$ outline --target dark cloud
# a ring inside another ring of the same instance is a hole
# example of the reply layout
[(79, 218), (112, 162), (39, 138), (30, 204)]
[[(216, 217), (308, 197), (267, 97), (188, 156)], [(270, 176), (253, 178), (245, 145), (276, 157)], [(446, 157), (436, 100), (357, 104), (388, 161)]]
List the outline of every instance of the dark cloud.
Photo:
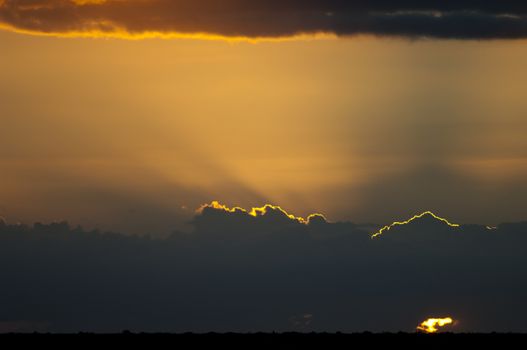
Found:
[(244, 1), (230, 0), (222, 1), (208, 0), (194, 1), (150, 0), (128, 1), (113, 0), (97, 1), (41, 0), (23, 1), (5, 0), (0, 8), (0, 21), (19, 30), (49, 33), (89, 32), (96, 30), (108, 33), (121, 29), (132, 35), (148, 32), (171, 33), (206, 33), (227, 36), (262, 37), (279, 37), (305, 33), (316, 33), (323, 32), (344, 35), (370, 34), (390, 36), (471, 39), (522, 38), (527, 36), (527, 5), (522, 1), (429, 0), (397, 1), (378, 0), (368, 1), (319, 0), (305, 1), (294, 0), (284, 1)]
[(449, 226), (428, 214), (405, 225), (395, 226), (374, 240), (369, 237), (378, 227), (366, 227), (347, 222), (333, 223), (318, 219), (303, 224), (274, 209), (255, 217), (240, 210), (231, 212), (208, 206), (195, 216), (193, 233), (176, 233), (166, 239), (154, 239), (70, 228), (66, 223), (23, 225), (0, 224), (0, 277), (4, 286), (0, 291), (0, 330), (45, 326), (46, 331), (120, 331), (124, 329), (150, 331), (223, 331), (280, 330), (353, 331), (414, 330), (418, 323), (431, 316), (450, 316), (457, 320), (454, 331), (524, 331), (527, 326), (527, 306), (523, 300), (527, 290), (527, 223), (502, 224), (491, 230), (479, 225)]
[(209, 204), (204, 205), (199, 208), (195, 217), (192, 222), (197, 232), (204, 234), (234, 234), (236, 238), (243, 238), (255, 234), (264, 234), (275, 233), (279, 234), (284, 231), (291, 230), (301, 230), (306, 228), (318, 228), (327, 223), (326, 218), (321, 214), (312, 214), (305, 218), (295, 216), (287, 212), (281, 207), (268, 204), (248, 210), (238, 207), (230, 208), (216, 201), (214, 201)]

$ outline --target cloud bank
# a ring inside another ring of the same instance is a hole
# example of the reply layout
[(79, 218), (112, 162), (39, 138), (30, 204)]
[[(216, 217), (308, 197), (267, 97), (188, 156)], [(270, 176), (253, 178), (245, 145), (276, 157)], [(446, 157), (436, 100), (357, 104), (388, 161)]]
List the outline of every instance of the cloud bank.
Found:
[(451, 331), (525, 331), (527, 327), (527, 308), (524, 297), (527, 292), (527, 222), (502, 224), (491, 230), (484, 226), (463, 224), (454, 227), (428, 214), (394, 227), (372, 240), (371, 234), (381, 228), (316, 219), (304, 224), (278, 210), (268, 210), (256, 216), (248, 215), (249, 211), (211, 204), (202, 207), (193, 220), (193, 233), (175, 233), (168, 239), (129, 236), (72, 228), (67, 223), (37, 224), (30, 226), (0, 222), (0, 278), (5, 285), (0, 291), (0, 332), (12, 330), (14, 325), (24, 325), (16, 329), (63, 332), (78, 331), (118, 332), (127, 329), (138, 331), (313, 331), (414, 331), (416, 325), (424, 319), (440, 315), (448, 315), (457, 320)]
[(200, 0), (196, 1), (172, 0), (29, 0), (25, 1), (3, 0), (0, 4), (0, 20), (4, 28), (27, 33), (84, 36), (109, 36), (130, 38), (153, 37), (179, 37), (190, 36), (236, 38), (280, 38), (306, 34), (322, 33), (343, 36), (366, 34), (415, 38), (492, 39), (506, 39), (525, 38), (527, 34), (527, 5), (522, 1), (424, 0), (401, 0), (397, 1), (379, 0), (364, 1), (318, 0), (305, 1), (295, 0), (276, 1)]

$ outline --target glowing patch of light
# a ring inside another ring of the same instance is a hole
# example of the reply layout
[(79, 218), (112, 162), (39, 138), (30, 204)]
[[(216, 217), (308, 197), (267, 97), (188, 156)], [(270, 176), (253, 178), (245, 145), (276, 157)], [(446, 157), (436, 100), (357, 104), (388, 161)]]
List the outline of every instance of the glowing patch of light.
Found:
[(445, 223), (449, 226), (454, 227), (458, 227), (461, 225), (449, 222), (447, 219), (438, 216), (432, 212), (430, 211), (426, 211), (422, 213), (417, 215), (416, 215), (405, 221), (396, 221), (390, 224), (383, 227), (378, 231), (372, 234), (371, 237), (372, 239), (383, 234), (383, 232), (390, 230), (391, 228), (395, 226), (399, 226), (408, 224), (417, 219), (421, 218), (426, 215), (429, 215), (436, 219)]
[(446, 317), (444, 318), (430, 318), (422, 322), (417, 326), (417, 330), (420, 331), (427, 333), (436, 333), (439, 329), (439, 327), (443, 327), (445, 326), (453, 323), (453, 319), (450, 317)]
[(98, 5), (103, 4), (108, 0), (71, 0), (74, 4), (79, 6), (88, 5)]

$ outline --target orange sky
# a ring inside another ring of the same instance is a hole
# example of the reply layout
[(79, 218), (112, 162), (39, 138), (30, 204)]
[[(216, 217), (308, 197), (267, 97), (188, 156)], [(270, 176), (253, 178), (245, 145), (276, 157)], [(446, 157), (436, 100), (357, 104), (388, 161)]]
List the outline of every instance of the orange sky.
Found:
[(522, 204), (527, 192), (527, 130), (525, 93), (527, 48), (522, 41), (414, 41), (366, 37), (257, 43), (193, 40), (171, 40), (65, 39), (0, 32), (0, 123), (0, 214), (9, 221), (68, 220), (73, 223), (138, 233), (153, 227), (158, 234), (183, 225), (198, 206), (216, 199), (231, 206), (251, 207), (273, 202), (298, 216), (321, 211), (331, 220), (373, 221), (383, 223), (430, 209), (457, 222), (493, 223), (526, 219)]

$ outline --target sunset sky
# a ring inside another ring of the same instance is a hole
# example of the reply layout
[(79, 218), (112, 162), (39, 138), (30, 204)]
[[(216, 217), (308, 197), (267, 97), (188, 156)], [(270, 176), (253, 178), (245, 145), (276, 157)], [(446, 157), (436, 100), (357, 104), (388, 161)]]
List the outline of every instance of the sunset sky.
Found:
[(527, 1), (471, 0), (0, 0), (0, 282), (0, 332), (204, 332), (436, 332), (527, 332)]
[(525, 97), (527, 46), (526, 6), (513, 2), (482, 2), (476, 5), (469, 1), (356, 1), (287, 1), (275, 2), (134, 0), (130, 1), (4, 0), (0, 4), (0, 190), (0, 214), (7, 222), (23, 222), (68, 220), (72, 224), (139, 234), (164, 234), (184, 228), (198, 206), (216, 200), (231, 206), (253, 207), (273, 203), (303, 217), (314, 211), (324, 213), (329, 220), (384, 223), (430, 209), (457, 221), (490, 224), (527, 219), (523, 203), (527, 195), (527, 101)]

